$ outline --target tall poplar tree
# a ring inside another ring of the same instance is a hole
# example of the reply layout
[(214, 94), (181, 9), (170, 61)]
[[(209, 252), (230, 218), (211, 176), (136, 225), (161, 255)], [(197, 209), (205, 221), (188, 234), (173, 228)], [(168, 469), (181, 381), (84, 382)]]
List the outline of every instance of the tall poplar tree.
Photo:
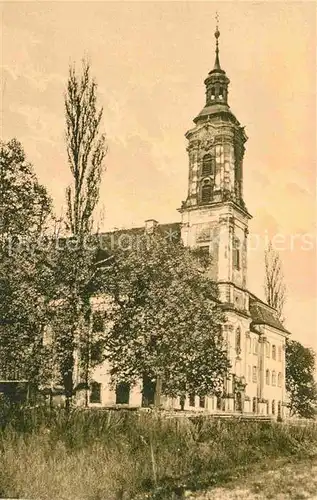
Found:
[(91, 76), (90, 67), (88, 61), (83, 61), (81, 75), (76, 74), (75, 66), (70, 66), (65, 96), (66, 138), (66, 146), (69, 167), (72, 175), (72, 183), (66, 189), (67, 212), (66, 225), (68, 236), (63, 241), (62, 249), (57, 250), (55, 266), (55, 293), (53, 299), (52, 325), (54, 329), (55, 354), (65, 392), (67, 409), (68, 408), (82, 372), (88, 369), (87, 352), (89, 329), (91, 281), (96, 271), (95, 261), (96, 252), (91, 243), (93, 239), (93, 218), (99, 198), (100, 187), (104, 170), (104, 162), (107, 151), (105, 136), (101, 131), (103, 109), (97, 105), (97, 83)]

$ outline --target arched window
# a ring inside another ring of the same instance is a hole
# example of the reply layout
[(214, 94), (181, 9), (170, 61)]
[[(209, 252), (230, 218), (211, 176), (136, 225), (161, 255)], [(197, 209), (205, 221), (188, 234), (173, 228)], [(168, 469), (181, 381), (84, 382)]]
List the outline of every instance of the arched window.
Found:
[(215, 98), (215, 89), (213, 86), (211, 89), (211, 99), (214, 100)]
[(274, 345), (272, 345), (272, 359), (275, 360), (276, 360), (276, 346)]
[(253, 366), (252, 371), (252, 382), (255, 383), (257, 382), (257, 367), (255, 366)]
[(266, 385), (269, 385), (270, 383), (270, 372), (267, 368), (266, 373)]
[(272, 400), (272, 415), (275, 415), (275, 400)]
[(273, 369), (272, 374), (272, 386), (276, 386), (276, 373)]
[(219, 90), (219, 98), (221, 98), (222, 100), (223, 96), (223, 87), (220, 87)]
[(282, 374), (280, 371), (278, 374), (278, 386), (281, 387), (282, 385)]
[(201, 199), (202, 203), (207, 203), (211, 201), (212, 187), (210, 182), (207, 178), (207, 180), (204, 180), (202, 185), (201, 192)]
[(101, 384), (97, 382), (92, 382), (90, 388), (90, 397), (89, 399), (90, 403), (101, 403)]
[(252, 412), (255, 413), (257, 412), (257, 399), (254, 397), (252, 400)]
[(253, 341), (253, 353), (256, 354), (258, 353), (258, 342), (257, 338), (254, 338)]
[(238, 270), (240, 270), (241, 264), (241, 248), (240, 241), (238, 238), (234, 238), (233, 245), (233, 263), (234, 267)]
[(266, 345), (266, 357), (268, 357), (269, 359), (270, 355), (270, 344), (267, 340)]
[(239, 354), (241, 353), (241, 330), (239, 326), (236, 331), (236, 335), (235, 344), (236, 353)]
[(208, 176), (213, 175), (213, 166), (214, 164), (212, 156), (210, 154), (206, 154), (203, 158), (202, 167), (202, 176)]

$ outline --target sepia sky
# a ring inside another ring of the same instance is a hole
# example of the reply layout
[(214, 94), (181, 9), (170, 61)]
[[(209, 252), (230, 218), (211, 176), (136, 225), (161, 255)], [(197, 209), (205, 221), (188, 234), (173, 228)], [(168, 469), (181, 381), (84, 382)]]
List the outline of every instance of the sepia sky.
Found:
[(145, 219), (154, 218), (161, 222), (179, 221), (177, 209), (186, 196), (188, 168), (185, 133), (193, 125), (192, 120), (204, 106), (204, 79), (214, 62), (215, 11), (220, 13), (220, 62), (230, 79), (229, 104), (248, 134), (244, 166), (244, 196), (250, 214), (249, 289), (263, 298), (263, 248), (266, 238), (273, 237), (283, 261), (288, 298), (285, 310), (286, 324), (295, 338), (317, 349), (316, 316), (316, 247), (315, 243), (316, 209), (316, 16), (315, 2), (57, 2), (10, 2), (1, 4), (2, 29), (1, 76), (1, 135), (5, 140), (15, 137), (20, 140), (41, 182), (47, 186), (59, 215), (64, 201), (65, 188), (70, 179), (65, 153), (64, 134), (63, 97), (69, 63), (88, 56), (99, 87), (99, 99), (104, 108), (104, 126), (108, 139), (107, 170), (101, 190), (102, 229), (143, 224)]

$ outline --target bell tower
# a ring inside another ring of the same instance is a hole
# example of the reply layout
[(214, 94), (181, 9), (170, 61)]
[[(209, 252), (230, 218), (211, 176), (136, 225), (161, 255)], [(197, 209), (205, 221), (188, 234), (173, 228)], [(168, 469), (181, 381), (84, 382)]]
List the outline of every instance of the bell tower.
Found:
[(200, 247), (211, 255), (210, 276), (221, 283), (226, 283), (241, 288), (246, 288), (247, 272), (247, 246), (248, 222), (251, 217), (247, 210), (243, 196), (243, 159), (247, 137), (245, 131), (231, 110), (228, 103), (228, 89), (230, 81), (220, 64), (219, 53), (219, 40), (220, 34), (217, 23), (215, 34), (216, 45), (214, 66), (204, 81), (206, 89), (206, 99), (204, 108), (194, 119), (195, 126), (185, 134), (188, 141), (189, 172), (187, 197), (179, 210), (182, 216), (182, 238), (185, 246)]

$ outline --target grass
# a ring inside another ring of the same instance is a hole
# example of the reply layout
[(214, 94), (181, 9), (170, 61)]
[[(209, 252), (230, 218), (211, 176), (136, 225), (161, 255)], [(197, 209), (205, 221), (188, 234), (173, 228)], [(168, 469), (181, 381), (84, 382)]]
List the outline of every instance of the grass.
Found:
[(157, 415), (123, 412), (76, 410), (67, 417), (62, 410), (50, 412), (45, 409), (18, 409), (0, 412), (0, 464), (0, 497), (6, 498), (92, 500), (139, 499), (170, 499), (179, 497), (186, 490), (201, 490), (238, 481), (248, 473), (252, 474), (253, 464), (265, 464), (281, 460), (291, 463), (300, 460), (304, 461), (317, 454), (317, 425), (313, 423), (305, 426), (287, 426), (280, 423), (226, 421), (207, 418), (167, 420)]
[(187, 496), (187, 500), (277, 500), (290, 500), (317, 499), (317, 457), (291, 461), (288, 459), (276, 459), (273, 461), (268, 461), (257, 464), (248, 470), (248, 474), (238, 476), (234, 482), (233, 481), (224, 485), (207, 490), (193, 493)]

